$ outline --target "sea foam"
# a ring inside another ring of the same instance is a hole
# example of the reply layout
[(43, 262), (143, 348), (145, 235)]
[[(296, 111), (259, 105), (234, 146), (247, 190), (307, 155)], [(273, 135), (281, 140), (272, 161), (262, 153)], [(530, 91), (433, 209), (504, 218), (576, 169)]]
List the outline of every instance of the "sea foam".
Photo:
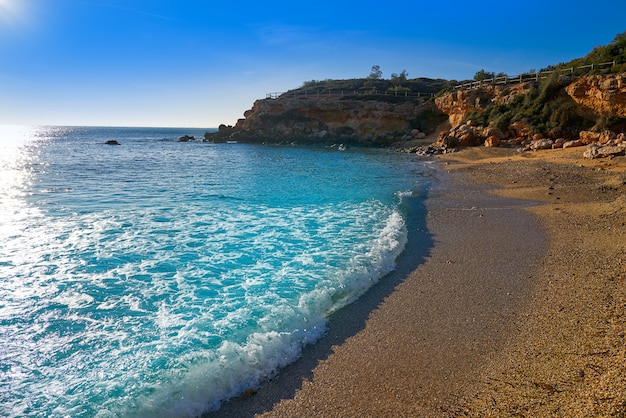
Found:
[[(303, 347), (324, 335), (328, 315), (355, 300), (394, 268), (396, 259), (406, 245), (405, 204), (422, 185), (410, 156), (382, 152), (263, 147), (235, 144), (175, 143), (176, 133), (166, 130), (75, 128), (42, 130), (11, 148), (14, 159), (1, 161), (0, 174), (9, 183), (0, 188), (0, 242), (0, 409), (6, 416), (195, 416), (218, 407), (222, 401), (262, 382), (299, 357)], [(105, 149), (100, 144), (114, 135), (123, 145)]]

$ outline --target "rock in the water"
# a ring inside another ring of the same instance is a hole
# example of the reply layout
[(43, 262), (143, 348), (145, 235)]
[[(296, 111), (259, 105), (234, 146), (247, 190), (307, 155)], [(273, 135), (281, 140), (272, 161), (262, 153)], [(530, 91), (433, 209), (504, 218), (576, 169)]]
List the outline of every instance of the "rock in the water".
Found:
[(122, 145), (116, 140), (107, 140), (105, 143), (105, 144), (110, 145)]

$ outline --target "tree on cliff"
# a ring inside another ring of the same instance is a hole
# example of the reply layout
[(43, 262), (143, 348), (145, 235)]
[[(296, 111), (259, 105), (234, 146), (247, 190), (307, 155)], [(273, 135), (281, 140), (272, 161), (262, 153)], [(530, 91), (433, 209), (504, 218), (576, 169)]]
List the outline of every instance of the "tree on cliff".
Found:
[(382, 78), (382, 72), (379, 65), (375, 65), (373, 66), (372, 66), (370, 75), (367, 77), (370, 79), (377, 80)]
[(480, 81), (488, 79), (492, 79), (496, 76), (494, 72), (488, 72), (483, 69), (475, 73), (473, 80), (475, 81)]
[(402, 83), (406, 82), (408, 77), (408, 74), (406, 70), (403, 70), (400, 74), (392, 73), (391, 76), (391, 81), (394, 86), (398, 86)]

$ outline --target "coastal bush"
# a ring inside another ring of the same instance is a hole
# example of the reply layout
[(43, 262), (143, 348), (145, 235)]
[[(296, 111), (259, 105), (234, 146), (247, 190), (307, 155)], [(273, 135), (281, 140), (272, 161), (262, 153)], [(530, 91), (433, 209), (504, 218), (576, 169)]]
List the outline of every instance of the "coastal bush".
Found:
[(626, 32), (616, 35), (614, 39), (608, 44), (604, 46), (597, 46), (584, 57), (575, 59), (567, 63), (563, 63), (553, 67), (556, 69), (585, 66), (593, 64), (600, 64), (614, 61), (616, 63), (611, 67), (604, 67), (591, 71), (587, 70), (583, 72), (597, 73), (602, 72), (620, 73), (626, 71)]
[[(541, 133), (545, 135), (556, 137), (562, 136), (569, 137), (575, 136), (581, 130), (590, 129), (595, 122), (578, 113), (578, 108), (571, 98), (565, 93), (564, 88), (567, 84), (567, 79), (554, 72), (549, 77), (539, 81), (529, 83), (525, 93), (514, 97), (509, 103), (492, 105), (482, 110), (474, 109), (465, 116), (464, 121), (470, 120), (478, 125), (494, 127), (506, 133), (511, 123), (518, 121), (525, 121), (530, 128), (530, 133)], [(607, 121), (607, 125), (613, 123)]]
[(550, 136), (556, 137), (560, 136), (571, 137), (575, 136), (582, 130), (586, 130), (590, 126), (591, 122), (583, 117), (578, 113), (578, 106), (568, 97), (562, 96), (550, 102), (545, 105), (543, 115), (546, 119), (545, 126), (546, 133)]
[(495, 77), (495, 73), (493, 72), (488, 72), (483, 69), (481, 69), (481, 70), (475, 73), (473, 80), (476, 81), (480, 81), (489, 79), (493, 79)]
[(594, 126), (590, 130), (596, 131), (600, 132), (601, 131), (609, 130), (615, 132), (626, 132), (626, 117), (622, 117), (614, 115), (607, 116), (603, 115), (598, 118)]
[(412, 129), (417, 129), (423, 132), (429, 133), (435, 130), (437, 126), (444, 122), (448, 117), (447, 115), (435, 109), (426, 109), (419, 114), (415, 119), (411, 120), (410, 125)]
[(404, 79), (408, 74), (404, 71), (392, 79), (374, 79), (368, 78), (335, 80), (331, 79), (323, 80), (315, 80), (305, 81), (299, 88), (290, 90), (283, 94), (288, 97), (322, 96), (330, 93), (350, 96), (372, 94), (380, 94), (397, 87), (399, 92), (416, 93), (423, 93), (422, 99), (428, 99), (430, 94), (435, 95), (443, 90), (450, 89), (458, 82), (454, 80), (434, 79), (426, 78)]

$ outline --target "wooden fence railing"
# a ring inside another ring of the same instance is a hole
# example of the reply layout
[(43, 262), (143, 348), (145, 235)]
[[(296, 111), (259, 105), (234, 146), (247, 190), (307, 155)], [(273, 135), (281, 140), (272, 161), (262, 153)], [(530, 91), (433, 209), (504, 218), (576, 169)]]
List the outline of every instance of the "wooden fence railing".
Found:
[[(616, 65), (616, 61), (602, 63), (568, 68), (559, 70), (535, 72), (523, 73), (513, 77), (505, 75), (483, 80), (464, 83), (454, 86), (454, 89), (458, 90), (478, 88), (489, 85), (504, 85), (521, 83), (529, 81), (544, 79), (556, 71), (560, 73), (573, 75), (580, 70), (588, 69), (590, 71), (600, 68), (612, 67)], [(267, 99), (276, 99), (280, 97), (287, 98), (318, 98), (338, 96), (353, 96), (376, 95), (403, 97), (430, 98), (435, 97), (435, 93), (431, 93), (404, 91), (378, 91), (373, 89), (371, 90), (333, 90), (309, 92), (311, 91), (275, 92), (265, 94)]]
[(344, 90), (336, 91), (330, 90), (326, 91), (308, 92), (307, 91), (301, 92), (293, 91), (295, 92), (275, 92), (266, 94), (266, 99), (275, 99), (280, 97), (287, 98), (318, 98), (338, 96), (342, 97), (347, 96), (381, 95), (386, 96), (406, 97), (427, 98), (435, 97), (435, 93), (431, 93), (403, 91), (378, 91), (374, 89), (365, 91), (355, 90)]
[(536, 81), (547, 78), (551, 74), (557, 71), (564, 74), (568, 73), (572, 75), (579, 70), (589, 69), (589, 71), (599, 68), (611, 67), (615, 65), (615, 61), (603, 63), (586, 65), (577, 67), (571, 67), (559, 70), (535, 72), (524, 73), (514, 77), (511, 77), (506, 75), (478, 81), (474, 81), (461, 84), (455, 86), (454, 89), (471, 89), (478, 88), (489, 85), (493, 85), (514, 84), (529, 81)]

